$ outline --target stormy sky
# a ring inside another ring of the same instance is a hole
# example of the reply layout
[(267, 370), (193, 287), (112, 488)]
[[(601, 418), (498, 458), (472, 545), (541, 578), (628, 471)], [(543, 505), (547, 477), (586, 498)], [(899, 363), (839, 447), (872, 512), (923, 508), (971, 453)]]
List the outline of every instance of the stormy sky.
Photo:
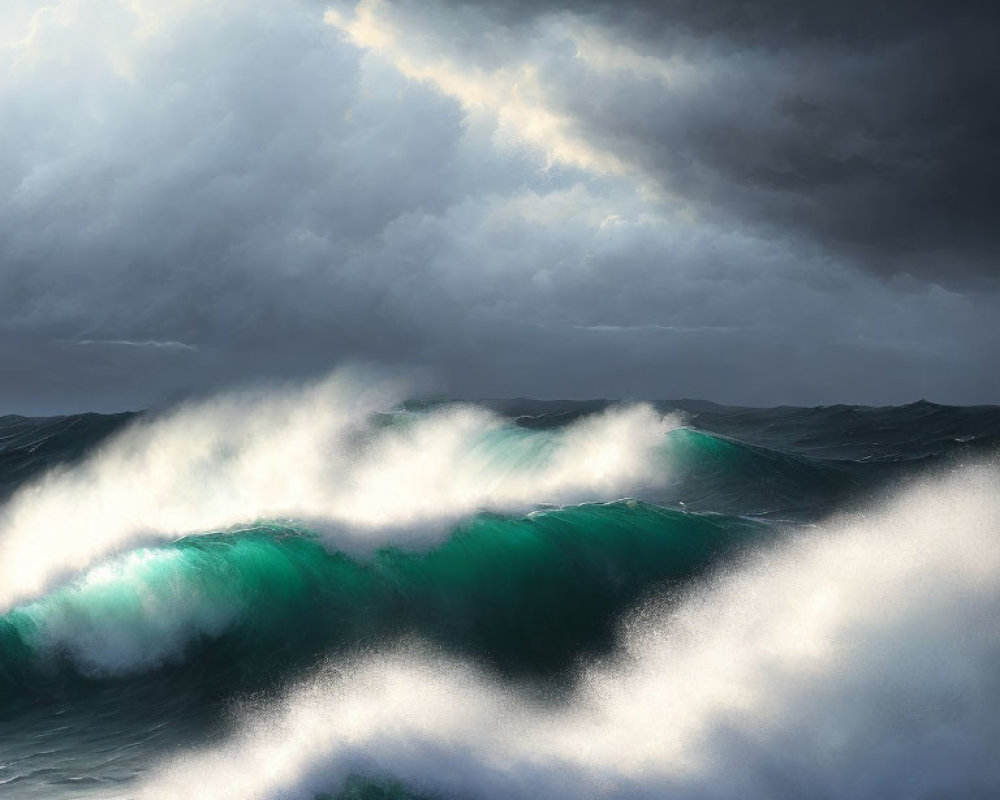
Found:
[(6, 0), (0, 6), (0, 414), (137, 408), (231, 384), (316, 377), (347, 360), (415, 373), (438, 393), (461, 396), (702, 398), (742, 404), (904, 403), (921, 398), (950, 403), (1000, 402), (1000, 50), (1000, 3), (984, 2), (664, 0), (622, 3), (240, 0)]

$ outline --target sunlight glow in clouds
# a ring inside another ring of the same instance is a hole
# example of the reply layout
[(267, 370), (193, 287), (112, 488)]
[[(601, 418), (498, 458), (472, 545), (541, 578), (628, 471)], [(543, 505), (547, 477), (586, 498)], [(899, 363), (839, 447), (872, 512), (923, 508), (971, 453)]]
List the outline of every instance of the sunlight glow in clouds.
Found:
[(694, 67), (678, 58), (666, 59), (638, 51), (625, 43), (614, 39), (599, 27), (582, 23), (570, 14), (556, 16), (555, 21), (573, 41), (576, 47), (575, 55), (591, 69), (601, 72), (626, 72), (637, 78), (652, 78), (668, 86), (690, 81), (694, 76)]
[(538, 149), (545, 154), (548, 167), (557, 164), (578, 168), (600, 175), (625, 176), (635, 172), (635, 168), (611, 152), (594, 145), (581, 135), (573, 118), (553, 109), (536, 67), (527, 62), (488, 71), (472, 66), (459, 64), (449, 58), (421, 52), (394, 22), (384, 0), (361, 0), (350, 18), (333, 9), (326, 12), (324, 21), (344, 32), (353, 43), (385, 58), (406, 77), (431, 84), (444, 93), (457, 99), (468, 114), (487, 113), (496, 116), (501, 134)]

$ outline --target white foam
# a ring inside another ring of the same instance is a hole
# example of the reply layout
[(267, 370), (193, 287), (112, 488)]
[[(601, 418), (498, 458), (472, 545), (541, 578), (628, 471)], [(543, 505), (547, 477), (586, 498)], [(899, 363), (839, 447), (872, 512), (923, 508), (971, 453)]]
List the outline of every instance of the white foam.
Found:
[(244, 599), (235, 590), (213, 590), (198, 582), (184, 579), (184, 553), (168, 549), (136, 550), (87, 571), (79, 579), (38, 601), (18, 608), (17, 617), (30, 623), (18, 625), (22, 635), (38, 656), (57, 655), (70, 657), (82, 673), (93, 677), (122, 676), (183, 659), (186, 649), (194, 640), (218, 637), (246, 612)]
[(311, 683), (292, 692), (280, 706), (246, 714), (244, 733), (223, 746), (177, 758), (153, 775), (139, 793), (145, 798), (313, 798), (318, 791), (337, 791), (351, 772), (396, 779), (415, 790), (445, 797), (560, 800), (564, 798), (659, 797), (735, 798), (992, 797), (1000, 795), (1000, 679), (1000, 476), (994, 468), (977, 468), (913, 489), (879, 513), (837, 520), (751, 558), (684, 600), (674, 611), (648, 609), (625, 628), (625, 653), (611, 665), (590, 668), (567, 705), (548, 709), (479, 675), (469, 666), (426, 653), (399, 652), (323, 672)]
[(408, 425), (373, 426), (372, 413), (389, 409), (402, 398), (402, 386), (339, 374), (318, 384), (292, 391), (231, 394), (180, 409), (169, 415), (133, 425), (80, 466), (51, 473), (19, 491), (0, 512), (0, 609), (42, 592), (53, 583), (112, 553), (147, 542), (220, 529), (260, 519), (296, 519), (324, 527), (336, 545), (376, 546), (389, 540), (404, 542), (443, 532), (448, 522), (481, 509), (518, 511), (537, 504), (606, 499), (665, 479), (664, 463), (656, 455), (664, 433), (678, 423), (643, 405), (617, 408), (553, 433), (514, 430), (484, 408), (454, 406), (415, 416)]

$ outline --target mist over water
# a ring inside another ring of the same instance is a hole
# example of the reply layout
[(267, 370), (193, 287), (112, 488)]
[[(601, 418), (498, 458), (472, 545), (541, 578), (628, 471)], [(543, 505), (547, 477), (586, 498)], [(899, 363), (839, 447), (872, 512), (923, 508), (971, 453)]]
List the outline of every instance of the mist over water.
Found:
[(1000, 470), (996, 464), (1000, 411), (915, 404), (899, 408), (733, 409), (708, 404), (408, 403), (403, 385), (342, 373), (310, 386), (227, 395), (105, 426), (81, 449), (73, 420), (0, 419), (0, 485), (13, 487), (0, 516), (0, 789), (5, 797), (278, 798), (573, 798), (991, 797), (1000, 792)]

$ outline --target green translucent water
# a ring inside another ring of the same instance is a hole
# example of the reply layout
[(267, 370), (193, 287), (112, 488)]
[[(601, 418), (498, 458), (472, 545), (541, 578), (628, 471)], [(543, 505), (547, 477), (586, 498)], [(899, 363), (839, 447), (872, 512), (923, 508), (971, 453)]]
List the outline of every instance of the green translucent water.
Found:
[(115, 680), (163, 668), (181, 670), (189, 661), (210, 662), (229, 679), (279, 672), (323, 653), (376, 645), (403, 635), (415, 635), (475, 658), (504, 672), (536, 674), (562, 670), (582, 654), (608, 648), (617, 615), (655, 584), (686, 579), (707, 567), (718, 554), (762, 532), (760, 525), (745, 520), (669, 510), (632, 500), (557, 509), (517, 518), (483, 514), (457, 528), (444, 543), (426, 552), (386, 548), (365, 559), (327, 550), (315, 534), (281, 526), (263, 526), (247, 531), (191, 537), (161, 548), (136, 551), (101, 565), (73, 583), (0, 617), (5, 685), (12, 691), (38, 681)]

